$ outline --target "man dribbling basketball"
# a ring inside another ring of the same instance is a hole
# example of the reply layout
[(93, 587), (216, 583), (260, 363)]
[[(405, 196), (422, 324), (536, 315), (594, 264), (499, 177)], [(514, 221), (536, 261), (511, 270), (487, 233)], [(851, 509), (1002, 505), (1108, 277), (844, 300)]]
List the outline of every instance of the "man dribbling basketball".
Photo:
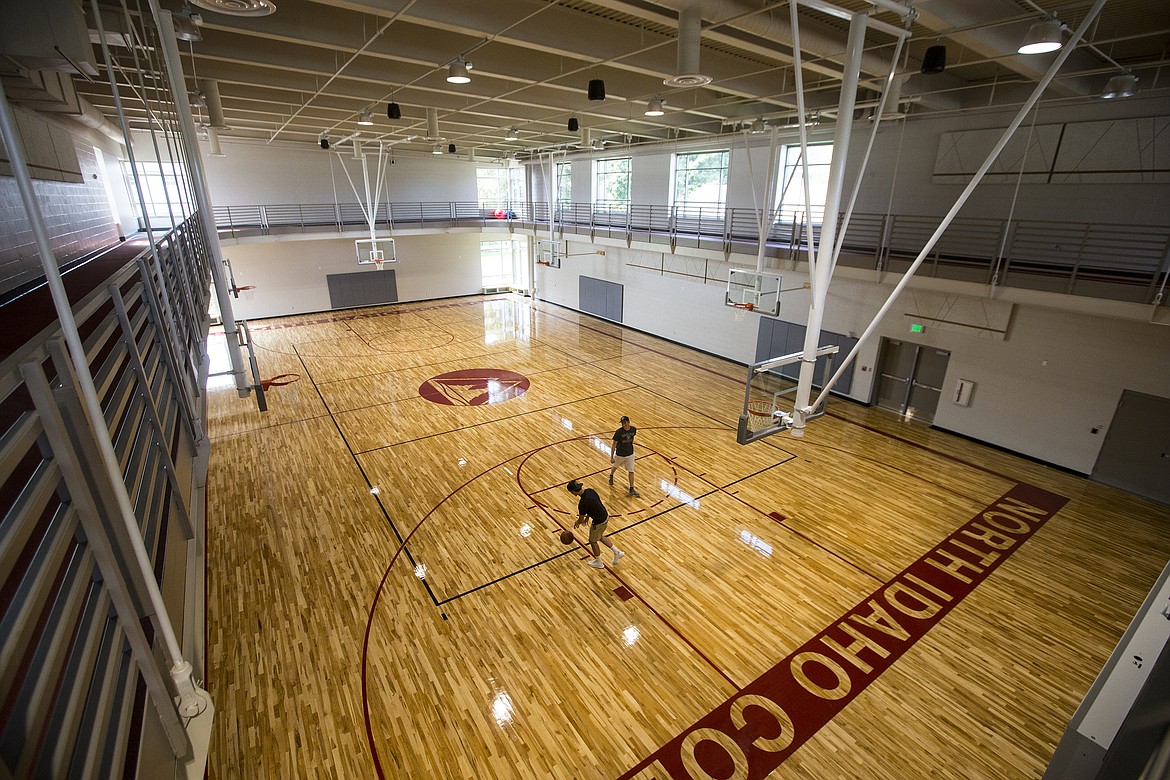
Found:
[(611, 549), (614, 565), (626, 554), (614, 546), (605, 534), (608, 518), (608, 513), (595, 490), (585, 488), (579, 481), (571, 480), (566, 486), (569, 492), (579, 497), (578, 518), (574, 525), (575, 529), (590, 519), (589, 547), (594, 557), (586, 564), (592, 568), (601, 569), (605, 566), (600, 557), (599, 542)]

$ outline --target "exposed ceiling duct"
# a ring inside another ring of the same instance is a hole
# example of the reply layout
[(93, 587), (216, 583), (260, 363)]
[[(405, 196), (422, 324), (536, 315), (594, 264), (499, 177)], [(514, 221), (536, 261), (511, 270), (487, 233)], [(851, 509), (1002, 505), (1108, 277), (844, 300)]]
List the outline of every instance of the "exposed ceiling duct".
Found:
[(675, 75), (664, 80), (665, 85), (675, 87), (695, 87), (709, 84), (713, 78), (701, 73), (699, 67), (702, 18), (702, 10), (700, 0), (692, 0), (687, 6), (680, 10), (679, 19), (677, 64)]
[(209, 79), (198, 79), (198, 86), (208, 111), (208, 125), (213, 128), (222, 129), (227, 128), (222, 105), (222, 101), (217, 81)]
[[(728, 19), (737, 20), (723, 26), (791, 48), (793, 39), (792, 29), (786, 14), (759, 14), (759, 8), (742, 0), (653, 0), (654, 4), (674, 10), (680, 14), (680, 48), (682, 32), (682, 13), (691, 9), (699, 11), (703, 20), (713, 23)], [(806, 62), (805, 66), (808, 70), (839, 78), (844, 57), (844, 48), (841, 40), (819, 25), (802, 24), (799, 32), (802, 51), (807, 59), (821, 59), (825, 62)], [(872, 88), (879, 87), (881, 79), (888, 75), (891, 65), (890, 60), (866, 51), (861, 58), (862, 82)], [(935, 94), (923, 95), (920, 100), (938, 110), (956, 109), (960, 107), (960, 99), (940, 88), (945, 86), (938, 80), (948, 78), (946, 74), (938, 74), (932, 88)], [(638, 11), (637, 7), (623, 0), (595, 0), (598, 5), (636, 15)], [(962, 83), (956, 79), (955, 87)]]
[(429, 141), (435, 141), (440, 140), (438, 120), (438, 112), (437, 108), (431, 107), (426, 108), (427, 128), (427, 134), (426, 139)]

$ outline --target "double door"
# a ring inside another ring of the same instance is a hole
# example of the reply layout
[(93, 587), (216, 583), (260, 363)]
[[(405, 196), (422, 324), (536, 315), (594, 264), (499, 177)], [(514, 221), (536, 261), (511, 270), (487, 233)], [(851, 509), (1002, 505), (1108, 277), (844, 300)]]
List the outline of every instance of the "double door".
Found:
[(880, 407), (893, 411), (906, 418), (928, 423), (933, 421), (942, 390), (950, 355), (948, 351), (892, 339), (884, 339), (879, 364), (876, 404)]

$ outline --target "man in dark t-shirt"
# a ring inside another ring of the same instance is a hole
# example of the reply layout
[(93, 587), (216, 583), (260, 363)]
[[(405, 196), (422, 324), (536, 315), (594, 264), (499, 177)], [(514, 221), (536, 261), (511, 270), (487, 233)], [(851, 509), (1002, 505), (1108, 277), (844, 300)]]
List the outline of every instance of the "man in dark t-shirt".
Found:
[(612, 486), (614, 482), (614, 472), (620, 466), (627, 470), (629, 486), (628, 495), (632, 497), (640, 497), (634, 486), (634, 474), (635, 462), (633, 442), (637, 429), (630, 424), (629, 416), (622, 416), (620, 421), (621, 427), (614, 432), (611, 453), (611, 466), (608, 483)]
[(589, 547), (594, 557), (586, 564), (593, 568), (605, 568), (600, 556), (599, 541), (613, 552), (613, 563), (614, 565), (626, 554), (614, 546), (604, 533), (608, 522), (608, 513), (595, 490), (585, 488), (579, 481), (571, 480), (567, 485), (568, 491), (579, 498), (578, 509), (578, 519), (574, 525), (574, 529), (591, 520), (589, 539)]

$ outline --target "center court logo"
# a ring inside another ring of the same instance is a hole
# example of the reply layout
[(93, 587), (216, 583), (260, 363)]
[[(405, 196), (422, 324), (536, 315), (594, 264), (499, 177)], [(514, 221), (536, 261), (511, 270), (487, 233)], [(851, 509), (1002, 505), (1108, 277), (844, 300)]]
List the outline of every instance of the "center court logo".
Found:
[(453, 371), (432, 377), (419, 386), (419, 395), (435, 404), (469, 406), (500, 403), (524, 394), (530, 386), (530, 380), (523, 375), (502, 369), (486, 368)]

